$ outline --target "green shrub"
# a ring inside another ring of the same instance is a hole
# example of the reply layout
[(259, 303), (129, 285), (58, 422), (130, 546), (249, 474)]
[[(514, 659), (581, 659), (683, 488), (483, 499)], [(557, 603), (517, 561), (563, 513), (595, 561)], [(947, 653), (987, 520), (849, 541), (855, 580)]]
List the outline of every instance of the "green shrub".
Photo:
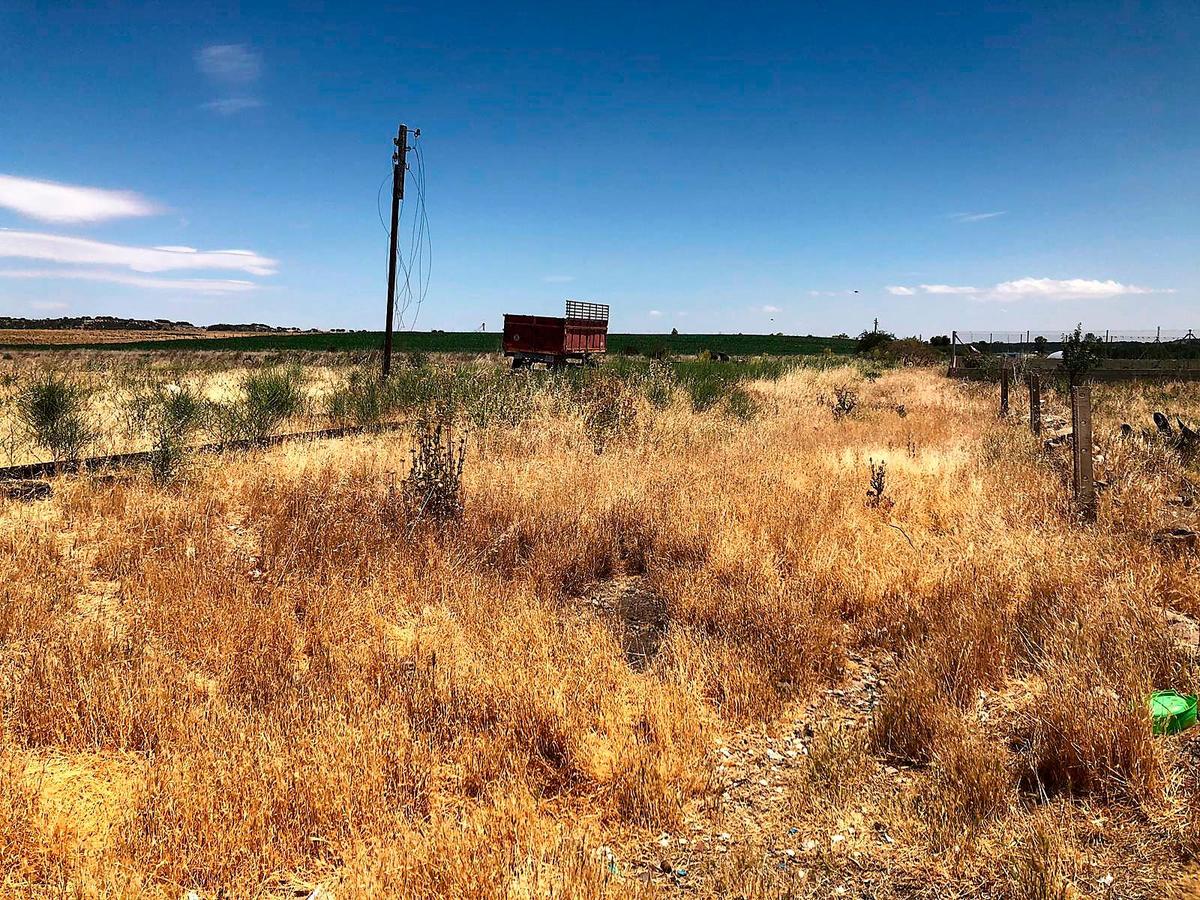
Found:
[(130, 410), (132, 420), (148, 434), (151, 442), (151, 470), (156, 481), (163, 482), (169, 481), (177, 474), (186, 454), (188, 441), (205, 421), (209, 407), (200, 395), (190, 389), (173, 384), (158, 384), (134, 395)]
[(396, 400), (393, 379), (385, 383), (374, 370), (354, 369), (350, 373), (345, 382), (328, 393), (324, 400), (326, 414), (335, 422), (342, 426), (356, 425), (366, 427), (379, 424), (394, 407)]
[(1099, 361), (1102, 345), (1098, 338), (1091, 333), (1083, 334), (1081, 324), (1077, 324), (1073, 332), (1064, 339), (1062, 350), (1063, 358), (1063, 368), (1070, 386), (1079, 385), (1085, 381), (1090, 371)]
[(240, 396), (231, 402), (218, 404), (215, 408), (218, 429), (224, 440), (259, 441), (275, 432), (286, 420), (302, 413), (307, 404), (302, 385), (302, 373), (297, 365), (277, 367), (246, 373), (239, 384)]
[(31, 435), (36, 444), (48, 450), (56, 462), (78, 458), (87, 446), (95, 440), (96, 434), (88, 424), (88, 389), (55, 373), (46, 373), (28, 384), (17, 396), (16, 413), (19, 421)]
[(855, 348), (856, 353), (867, 353), (879, 349), (884, 349), (896, 339), (894, 334), (884, 331), (864, 331), (858, 337)]

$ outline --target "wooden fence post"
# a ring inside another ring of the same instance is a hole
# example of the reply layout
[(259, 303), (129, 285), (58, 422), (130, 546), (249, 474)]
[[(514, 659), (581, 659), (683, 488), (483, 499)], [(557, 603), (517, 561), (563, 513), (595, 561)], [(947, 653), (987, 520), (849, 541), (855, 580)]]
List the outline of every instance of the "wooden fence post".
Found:
[(1096, 501), (1092, 451), (1092, 415), (1090, 386), (1085, 383), (1071, 387), (1072, 424), (1073, 428), (1073, 467), (1076, 511), (1087, 521), (1094, 521), (1096, 516)]
[(1036, 373), (1030, 373), (1029, 378), (1030, 429), (1034, 436), (1040, 436), (1042, 429), (1040, 387), (1040, 376)]
[(1007, 415), (1009, 410), (1010, 369), (1006, 360), (1002, 360), (1001, 367), (1000, 398), (1000, 408), (999, 413), (1002, 417)]

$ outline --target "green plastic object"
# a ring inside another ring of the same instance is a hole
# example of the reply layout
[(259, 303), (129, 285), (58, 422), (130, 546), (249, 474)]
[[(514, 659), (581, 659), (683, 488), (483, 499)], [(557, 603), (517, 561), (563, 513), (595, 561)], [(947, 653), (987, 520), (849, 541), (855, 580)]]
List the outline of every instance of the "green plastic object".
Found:
[(1151, 695), (1150, 704), (1153, 721), (1153, 733), (1157, 735), (1164, 734), (1175, 734), (1193, 726), (1197, 720), (1197, 695), (1181, 695), (1174, 691), (1160, 691)]

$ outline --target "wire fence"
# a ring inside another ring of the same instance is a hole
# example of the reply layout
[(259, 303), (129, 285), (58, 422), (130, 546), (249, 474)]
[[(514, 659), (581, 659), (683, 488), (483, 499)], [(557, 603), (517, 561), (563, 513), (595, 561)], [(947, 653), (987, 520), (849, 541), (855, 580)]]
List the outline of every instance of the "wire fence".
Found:
[[(1044, 330), (1020, 331), (954, 331), (953, 336), (960, 345), (980, 344), (1033, 345), (1041, 338), (1046, 342), (1057, 344), (1062, 342), (1074, 329)], [(1093, 331), (1089, 333), (1107, 343), (1159, 343), (1200, 341), (1199, 337), (1190, 329), (1185, 330), (1156, 328), (1144, 330)]]

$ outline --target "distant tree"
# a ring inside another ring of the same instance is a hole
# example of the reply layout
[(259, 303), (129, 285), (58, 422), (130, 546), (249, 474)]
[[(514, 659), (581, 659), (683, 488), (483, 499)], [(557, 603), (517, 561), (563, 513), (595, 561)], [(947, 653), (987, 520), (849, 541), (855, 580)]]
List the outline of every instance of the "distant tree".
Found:
[(677, 335), (679, 334), (678, 329), (673, 327), (671, 331), (672, 336), (673, 335)]
[(950, 336), (946, 335), (935, 335), (930, 338), (929, 342), (930, 346), (939, 347), (946, 346), (950, 346), (951, 342)]
[(885, 331), (863, 331), (859, 336), (855, 347), (856, 352), (864, 353), (883, 348), (890, 343), (895, 340), (895, 335)]
[(1099, 360), (1100, 340), (1091, 333), (1083, 334), (1081, 324), (1077, 324), (1074, 332), (1066, 337), (1063, 343), (1063, 365), (1069, 382), (1072, 386), (1080, 384), (1085, 381), (1089, 372)]
[(1036, 350), (1039, 354), (1045, 352), (1048, 342), (1044, 336), (1038, 335), (1033, 342)]

